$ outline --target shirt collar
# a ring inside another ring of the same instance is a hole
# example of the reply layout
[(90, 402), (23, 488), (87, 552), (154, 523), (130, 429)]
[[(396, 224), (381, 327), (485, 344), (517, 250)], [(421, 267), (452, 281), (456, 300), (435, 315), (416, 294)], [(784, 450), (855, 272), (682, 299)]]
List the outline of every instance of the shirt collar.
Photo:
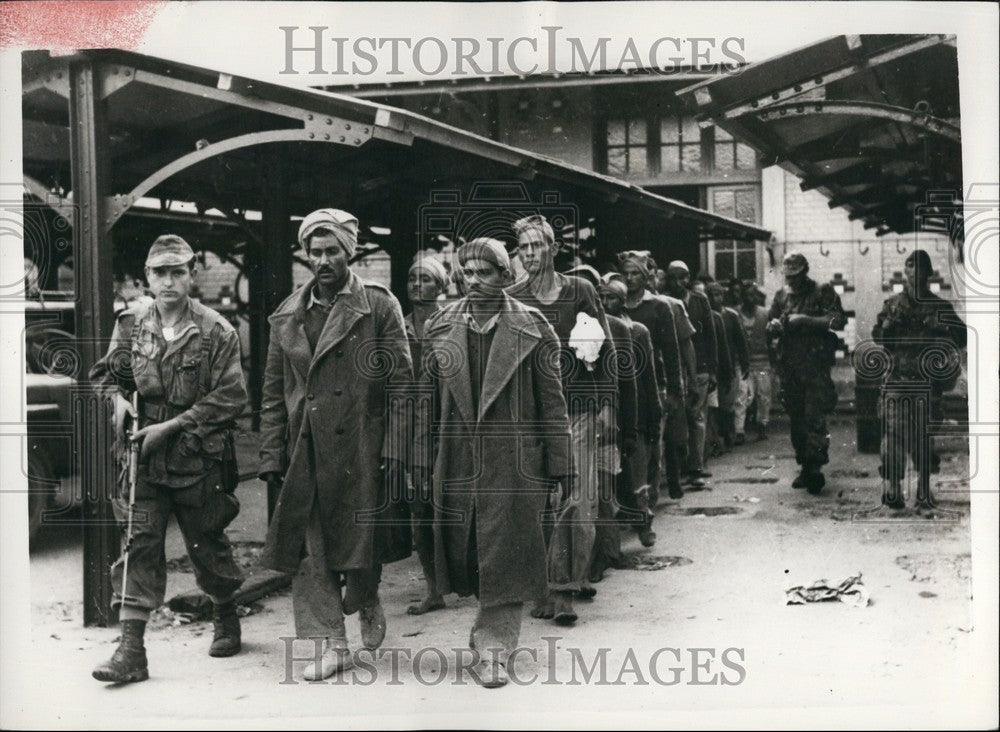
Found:
[(466, 311), (465, 315), (468, 327), (473, 331), (481, 335), (489, 334), (496, 326), (500, 317), (501, 311), (492, 316), (484, 325), (480, 326), (471, 313), (471, 311)]
[(336, 294), (333, 301), (328, 304), (316, 297), (316, 285), (314, 284), (310, 290), (309, 302), (306, 309), (308, 310), (316, 306), (328, 310), (333, 306), (340, 295), (349, 294), (351, 289), (351, 279), (349, 276), (344, 285)]

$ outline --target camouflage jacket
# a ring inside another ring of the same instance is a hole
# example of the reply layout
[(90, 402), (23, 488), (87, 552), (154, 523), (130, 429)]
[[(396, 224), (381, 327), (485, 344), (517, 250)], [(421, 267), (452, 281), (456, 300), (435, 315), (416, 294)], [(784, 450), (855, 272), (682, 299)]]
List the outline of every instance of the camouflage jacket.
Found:
[[(782, 330), (777, 345), (777, 357), (779, 365), (784, 368), (828, 368), (833, 365), (835, 351), (838, 340), (833, 331), (843, 329), (848, 321), (838, 295), (829, 283), (819, 284), (808, 278), (802, 292), (795, 293), (785, 288), (780, 289), (774, 296), (768, 316), (769, 320), (778, 318), (782, 323)], [(787, 327), (788, 317), (794, 314), (832, 317), (829, 330), (807, 329), (789, 331)]]
[(119, 389), (124, 395), (138, 388), (140, 396), (140, 421), (142, 425), (177, 418), (182, 428), (168, 444), (166, 449), (149, 456), (147, 469), (150, 481), (173, 487), (192, 485), (206, 475), (222, 457), (230, 442), (232, 422), (245, 410), (248, 400), (241, 363), (239, 335), (231, 324), (215, 311), (190, 299), (185, 314), (175, 328), (175, 338), (166, 341), (156, 305), (144, 303), (124, 311), (118, 316), (107, 355), (96, 364), (90, 374), (91, 381), (108, 394)]
[(944, 390), (953, 389), (960, 368), (961, 350), (967, 344), (967, 327), (958, 316), (951, 303), (929, 292), (916, 297), (905, 291), (885, 300), (872, 331), (872, 339), (893, 356), (886, 377), (896, 380), (936, 380)]

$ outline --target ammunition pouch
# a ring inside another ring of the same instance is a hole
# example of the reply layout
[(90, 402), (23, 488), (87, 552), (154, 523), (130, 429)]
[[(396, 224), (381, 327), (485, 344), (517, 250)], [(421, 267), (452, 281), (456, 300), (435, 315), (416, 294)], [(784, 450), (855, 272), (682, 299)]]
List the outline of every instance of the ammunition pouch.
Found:
[[(165, 463), (167, 472), (176, 475), (203, 475), (217, 467), (221, 468), (223, 482), (226, 492), (232, 493), (238, 485), (238, 467), (236, 459), (233, 430), (233, 425), (228, 425), (202, 436), (184, 430), (175, 436), (166, 450)], [(162, 402), (148, 402), (144, 401), (141, 405), (142, 426), (172, 419), (186, 410), (174, 407)]]

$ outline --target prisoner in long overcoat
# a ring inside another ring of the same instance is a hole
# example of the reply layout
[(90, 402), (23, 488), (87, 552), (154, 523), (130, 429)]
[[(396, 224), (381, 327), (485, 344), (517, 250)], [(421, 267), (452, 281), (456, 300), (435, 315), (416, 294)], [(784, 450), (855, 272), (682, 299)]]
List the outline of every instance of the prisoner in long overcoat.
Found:
[[(540, 520), (552, 485), (571, 474), (569, 421), (558, 370), (559, 340), (541, 313), (505, 294), (478, 396), (473, 394), (468, 347), (468, 304), (463, 300), (440, 310), (425, 325), (423, 384), (433, 395), (433, 408), (419, 413), (413, 462), (426, 466), (431, 460), (435, 506), (435, 553), (439, 593), (478, 594), (481, 607), (536, 600), (547, 592), (546, 553)], [(469, 567), (470, 543), (476, 541), (477, 567)], [(478, 589), (473, 583), (478, 568)]]
[(412, 367), (400, 304), (386, 287), (364, 280), (351, 272), (347, 290), (339, 295), (311, 354), (304, 328), (305, 311), (315, 284), (315, 278), (288, 297), (269, 318), (271, 330), (261, 409), (261, 475), (273, 470), (285, 477), (269, 527), (261, 565), (283, 572), (294, 572), (299, 566), (315, 493), (322, 524), (327, 567), (340, 571), (371, 568), (410, 555), (409, 532), (384, 521), (388, 495), (382, 469), (386, 459), (405, 460), (409, 437), (403, 402), (392, 397), (404, 391), (412, 378)]

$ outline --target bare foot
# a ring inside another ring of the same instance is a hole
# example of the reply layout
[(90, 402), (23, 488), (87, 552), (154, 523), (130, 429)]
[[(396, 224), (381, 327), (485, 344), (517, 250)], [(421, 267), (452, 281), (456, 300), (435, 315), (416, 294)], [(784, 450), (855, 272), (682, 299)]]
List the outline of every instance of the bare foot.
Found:
[(444, 609), (446, 606), (442, 596), (438, 595), (436, 596), (429, 596), (425, 598), (418, 604), (410, 605), (407, 610), (407, 614), (412, 615), (420, 615), (437, 610)]

